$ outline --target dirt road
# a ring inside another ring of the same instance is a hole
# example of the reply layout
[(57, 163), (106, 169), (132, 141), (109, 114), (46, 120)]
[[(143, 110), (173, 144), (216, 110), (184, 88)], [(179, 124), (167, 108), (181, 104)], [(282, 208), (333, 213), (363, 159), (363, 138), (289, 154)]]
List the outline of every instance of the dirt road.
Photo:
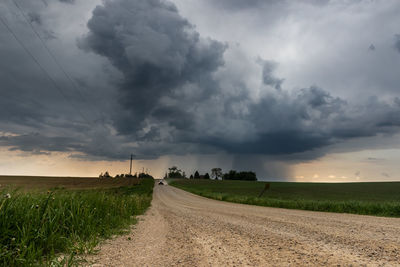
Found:
[(329, 213), (314, 212), (261, 207), (221, 202), (200, 197), (166, 185), (155, 185), (153, 205), (133, 229), (131, 233), (106, 242), (100, 248), (99, 254), (89, 258), (93, 266), (285, 266), (336, 265), (400, 266), (400, 219)]

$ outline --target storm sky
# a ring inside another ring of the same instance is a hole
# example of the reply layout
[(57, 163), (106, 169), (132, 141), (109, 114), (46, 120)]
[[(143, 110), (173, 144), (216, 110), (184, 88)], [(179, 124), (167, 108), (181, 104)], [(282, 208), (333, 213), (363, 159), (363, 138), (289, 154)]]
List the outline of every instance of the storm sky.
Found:
[(135, 155), (135, 170), (147, 167), (158, 177), (171, 165), (177, 165), (188, 173), (198, 169), (204, 173), (214, 167), (222, 167), (224, 171), (231, 169), (256, 171), (260, 179), (312, 181), (400, 180), (400, 84), (400, 3), (396, 0), (325, 1), (309, 0), (296, 1), (258, 0), (247, 1), (231, 0), (58, 0), (4, 0), (0, 5), (0, 174), (95, 175), (107, 169), (121, 174), (131, 153)]

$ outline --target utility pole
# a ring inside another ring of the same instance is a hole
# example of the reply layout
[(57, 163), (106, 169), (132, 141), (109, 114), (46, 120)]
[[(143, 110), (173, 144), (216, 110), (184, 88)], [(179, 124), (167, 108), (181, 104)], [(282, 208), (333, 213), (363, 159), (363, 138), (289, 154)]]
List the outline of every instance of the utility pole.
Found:
[(131, 154), (130, 163), (130, 170), (129, 174), (131, 175), (132, 173), (132, 164), (133, 154)]

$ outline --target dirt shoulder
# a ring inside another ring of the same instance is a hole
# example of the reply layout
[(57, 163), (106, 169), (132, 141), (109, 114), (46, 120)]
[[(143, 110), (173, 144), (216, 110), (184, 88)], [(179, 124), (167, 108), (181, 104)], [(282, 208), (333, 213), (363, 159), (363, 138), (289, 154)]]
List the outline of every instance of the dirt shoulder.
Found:
[(91, 266), (271, 266), (294, 265), (400, 265), (400, 219), (343, 214), (303, 211), (251, 206), (217, 201), (200, 197), (170, 186), (155, 185), (152, 206), (128, 235), (120, 236), (101, 245), (98, 254), (88, 257)]

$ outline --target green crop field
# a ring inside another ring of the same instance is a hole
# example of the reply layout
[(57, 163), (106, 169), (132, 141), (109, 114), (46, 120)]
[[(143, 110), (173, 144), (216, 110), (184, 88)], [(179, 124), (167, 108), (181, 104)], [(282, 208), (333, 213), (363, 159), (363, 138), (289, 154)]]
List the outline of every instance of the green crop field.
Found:
[(231, 181), (199, 180), (176, 179), (169, 181), (169, 184), (187, 191), (206, 197), (214, 199), (232, 202), (264, 206), (321, 211), (347, 213), (394, 217), (400, 217), (400, 182), (382, 182), (360, 183), (305, 183), (283, 182), (271, 182), (270, 187), (260, 198), (259, 196), (265, 186), (265, 182)]
[[(89, 252), (103, 239), (122, 232), (127, 229), (129, 225), (135, 222), (135, 216), (143, 213), (150, 205), (154, 183), (154, 179), (141, 179), (130, 185), (111, 188), (81, 189), (72, 190), (58, 187), (49, 190), (47, 189), (29, 191), (14, 188), (9, 186), (0, 188), (0, 266), (41, 266), (45, 265), (52, 266), (68, 266), (78, 264), (76, 255)], [(97, 185), (102, 182), (98, 180)]]

